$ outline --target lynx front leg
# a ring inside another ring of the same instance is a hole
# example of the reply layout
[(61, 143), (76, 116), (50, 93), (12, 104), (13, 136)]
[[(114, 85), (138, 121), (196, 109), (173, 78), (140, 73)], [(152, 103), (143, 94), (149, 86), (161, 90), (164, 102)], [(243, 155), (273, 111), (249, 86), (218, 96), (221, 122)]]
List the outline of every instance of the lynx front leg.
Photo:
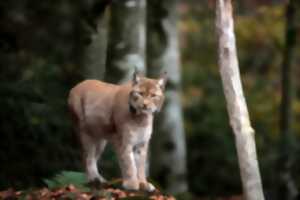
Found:
[(140, 188), (149, 192), (153, 192), (155, 189), (155, 188), (152, 184), (147, 181), (146, 174), (146, 167), (147, 157), (148, 147), (148, 143), (143, 143), (139, 145), (138, 145), (134, 148), (135, 158), (137, 169), (137, 176), (140, 184)]
[(133, 149), (131, 145), (122, 145), (114, 144), (118, 158), (119, 163), (121, 170), (123, 181), (123, 187), (128, 190), (138, 190), (139, 188), (139, 182), (137, 178), (137, 169), (135, 163)]

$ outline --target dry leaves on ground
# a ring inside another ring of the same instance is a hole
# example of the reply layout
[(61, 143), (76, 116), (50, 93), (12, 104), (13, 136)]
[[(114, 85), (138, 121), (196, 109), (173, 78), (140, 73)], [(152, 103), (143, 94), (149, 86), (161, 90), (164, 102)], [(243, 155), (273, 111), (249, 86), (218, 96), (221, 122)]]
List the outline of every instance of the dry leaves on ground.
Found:
[(52, 190), (45, 188), (29, 191), (16, 191), (11, 188), (7, 190), (0, 192), (0, 199), (7, 200), (21, 199), (32, 200), (73, 200), (120, 200), (118, 199), (127, 200), (175, 200), (175, 198), (171, 196), (164, 195), (157, 191), (151, 194), (147, 193), (139, 192), (125, 191), (120, 189), (112, 188), (107, 188), (99, 190), (95, 189), (89, 192), (85, 192), (77, 188), (73, 185), (69, 185), (69, 186)]

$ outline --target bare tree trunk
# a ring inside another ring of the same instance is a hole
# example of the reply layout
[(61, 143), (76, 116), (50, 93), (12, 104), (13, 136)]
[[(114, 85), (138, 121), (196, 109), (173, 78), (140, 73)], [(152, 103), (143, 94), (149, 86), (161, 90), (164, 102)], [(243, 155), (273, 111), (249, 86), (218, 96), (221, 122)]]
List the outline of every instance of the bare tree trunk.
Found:
[(166, 87), (166, 97), (164, 106), (161, 112), (156, 118), (151, 147), (150, 162), (150, 173), (152, 177), (161, 181), (163, 187), (170, 193), (181, 193), (187, 191), (186, 170), (186, 146), (182, 115), (182, 109), (180, 99), (180, 63), (178, 42), (177, 19), (177, 0), (168, 0), (164, 1), (158, 0), (149, 0), (147, 4), (147, 66), (148, 75), (151, 77), (157, 77), (163, 72), (167, 72), (168, 79), (168, 83)]
[(108, 22), (107, 8), (112, 0), (86, 0), (81, 2), (81, 6), (83, 11), (85, 28), (84, 31), (84, 41), (87, 43), (84, 49), (84, 53), (82, 62), (84, 70), (84, 77), (87, 79), (98, 79), (102, 80), (104, 77), (105, 69), (106, 65), (107, 49), (108, 36), (107, 31), (107, 20)]
[(232, 7), (231, 0), (217, 0), (216, 15), (216, 24), (218, 39), (218, 46), (219, 66), (225, 95), (230, 119), (230, 124), (234, 133), (242, 181), (245, 200), (263, 200), (264, 198), (260, 174), (258, 165), (254, 135), (254, 131), (251, 125), (241, 83), (238, 63), (235, 40), (234, 29), (234, 24), (232, 14)]
[[(297, 31), (296, 24), (296, 18), (295, 18), (297, 2), (296, 0), (290, 0), (287, 6), (286, 13), (286, 23), (285, 42), (286, 42), (283, 54), (282, 70), (281, 75), (282, 73), (282, 95), (281, 106), (280, 127), (281, 135), (279, 143), (279, 154), (280, 156), (278, 160), (279, 176), (277, 192), (277, 198), (278, 200), (282, 199), (289, 200), (295, 199), (298, 193), (298, 192), (291, 174), (291, 167), (293, 163), (293, 158), (294, 150), (292, 131), (292, 121), (293, 117), (292, 112), (292, 101), (293, 97), (292, 76), (293, 72), (292, 67), (292, 63), (294, 55), (294, 51), (296, 43), (296, 35)], [(299, 2), (298, 5), (299, 8)]]
[(105, 15), (101, 15), (101, 17), (98, 17), (96, 30), (92, 30), (90, 42), (85, 51), (84, 60), (85, 78), (92, 79), (98, 79), (102, 80), (104, 77), (106, 60), (107, 52), (107, 24), (106, 20), (107, 20)]
[(106, 81), (114, 83), (119, 83), (127, 81), (131, 78), (135, 67), (140, 71), (145, 71), (145, 14), (146, 4), (145, 0), (123, 0), (121, 1), (112, 1), (111, 8), (110, 30), (109, 35), (108, 53), (107, 62), (107, 66), (105, 78)]

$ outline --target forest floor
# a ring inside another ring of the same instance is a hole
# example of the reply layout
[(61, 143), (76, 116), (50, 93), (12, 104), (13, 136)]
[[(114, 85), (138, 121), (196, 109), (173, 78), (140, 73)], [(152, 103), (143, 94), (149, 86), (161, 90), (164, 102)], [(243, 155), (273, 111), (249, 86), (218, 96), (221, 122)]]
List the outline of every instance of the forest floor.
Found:
[(52, 189), (52, 190), (45, 187), (44, 188), (27, 191), (17, 191), (11, 188), (4, 191), (0, 191), (0, 200), (13, 200), (18, 199), (23, 200), (175, 200), (175, 198), (171, 196), (167, 195), (163, 195), (161, 192), (157, 191), (150, 193), (141, 192), (127, 191), (116, 188), (110, 188), (94, 189), (90, 191), (83, 191), (79, 188), (78, 188), (73, 185), (69, 185), (61, 188)]
[[(17, 191), (12, 188), (2, 191), (0, 191), (0, 200), (175, 200), (176, 198), (172, 196), (165, 195), (158, 191), (151, 193), (139, 192), (127, 191), (115, 188), (108, 188), (96, 189), (89, 191), (83, 191), (79, 188), (77, 188), (73, 185), (67, 185), (69, 186), (54, 189), (50, 189), (45, 187), (38, 189), (23, 191)], [(238, 195), (237, 196), (225, 197), (211, 198), (207, 197), (189, 198), (187, 199), (200, 200), (242, 200), (242, 196)], [(179, 199), (186, 200), (185, 198), (181, 198)]]
[[(120, 179), (116, 179), (101, 185), (97, 184), (98, 183), (86, 184), (80, 183), (80, 179), (81, 173), (71, 172), (62, 172), (62, 174), (58, 174), (55, 178), (45, 181), (47, 186), (38, 188), (23, 190), (15, 190), (14, 188), (10, 188), (6, 190), (0, 191), (0, 200), (176, 200), (174, 199), (183, 200), (243, 200), (241, 195), (232, 196), (228, 197), (197, 197), (189, 193), (181, 195), (179, 195), (177, 199), (173, 196), (164, 194), (158, 190), (153, 191), (155, 192), (150, 193), (139, 191), (131, 191), (123, 190), (121, 186), (122, 180)], [(67, 179), (73, 176), (73, 179)]]

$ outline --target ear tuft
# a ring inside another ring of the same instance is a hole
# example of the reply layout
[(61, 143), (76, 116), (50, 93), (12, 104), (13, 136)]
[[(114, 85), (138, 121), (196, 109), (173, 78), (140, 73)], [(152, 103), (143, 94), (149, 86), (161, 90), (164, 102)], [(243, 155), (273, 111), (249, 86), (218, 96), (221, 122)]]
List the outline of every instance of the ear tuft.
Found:
[(163, 72), (158, 80), (158, 83), (161, 88), (164, 89), (167, 81), (167, 72)]
[(133, 76), (133, 84), (138, 84), (139, 83), (141, 79), (141, 75), (140, 70), (139, 72), (137, 68), (135, 68)]

